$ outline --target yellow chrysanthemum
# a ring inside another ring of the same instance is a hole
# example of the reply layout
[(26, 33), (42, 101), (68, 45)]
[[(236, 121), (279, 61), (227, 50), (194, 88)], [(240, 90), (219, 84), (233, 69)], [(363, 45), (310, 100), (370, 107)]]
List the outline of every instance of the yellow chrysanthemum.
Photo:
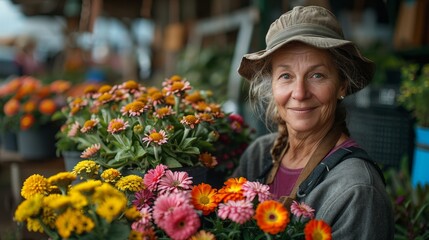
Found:
[(84, 160), (82, 161), (81, 161), (74, 167), (72, 172), (74, 173), (82, 179), (93, 179), (97, 178), (99, 171), (100, 165), (98, 165), (95, 161), (89, 160)]
[(27, 230), (31, 232), (38, 232), (42, 233), (44, 232), (43, 228), (38, 219), (28, 218), (27, 221)]
[(136, 207), (136, 206), (133, 205), (132, 207), (128, 208), (125, 210), (125, 214), (124, 214), (127, 219), (131, 221), (135, 221), (141, 218), (141, 214), (140, 213)]
[(92, 201), (99, 204), (99, 203), (104, 201), (105, 199), (115, 197), (124, 199), (125, 203), (127, 201), (126, 198), (125, 194), (117, 189), (111, 185), (107, 183), (103, 183), (102, 185), (96, 188), (94, 193), (92, 197)]
[(55, 229), (55, 221), (57, 216), (57, 212), (54, 210), (48, 207), (44, 207), (43, 209), (42, 220), (43, 224), (47, 225), (48, 226), (53, 229), (54, 227)]
[(143, 189), (144, 187), (143, 181), (142, 177), (135, 175), (129, 175), (124, 177), (123, 177), (116, 183), (116, 187), (120, 190), (125, 192), (126, 191), (136, 192)]
[(94, 221), (90, 218), (82, 214), (83, 215), (79, 215), (78, 220), (75, 226), (75, 230), (78, 235), (82, 234), (86, 232), (90, 232), (95, 226), (95, 225)]
[(49, 191), (49, 185), (50, 187), (48, 180), (43, 176), (39, 174), (34, 174), (32, 175), (26, 179), (21, 190), (21, 194), (24, 199), (27, 199), (37, 194), (47, 195)]
[(90, 179), (90, 180), (83, 182), (77, 184), (73, 186), (70, 190), (71, 191), (77, 191), (85, 195), (89, 195), (93, 193), (94, 192), (96, 187), (98, 187), (102, 185), (102, 183), (100, 180), (96, 180)]
[(69, 197), (71, 205), (76, 209), (81, 209), (85, 207), (89, 204), (88, 201), (88, 200), (84, 195), (77, 191), (73, 191), (69, 193)]
[(56, 185), (57, 186), (61, 189), (66, 189), (72, 182), (72, 181), (76, 180), (77, 177), (75, 173), (69, 172), (60, 172), (48, 178), (48, 182), (52, 185)]
[(109, 168), (111, 169), (107, 169), (101, 174), (101, 178), (105, 181), (103, 182), (109, 182), (114, 183), (118, 181), (120, 179), (121, 175), (120, 171), (117, 170), (117, 169)]
[(61, 195), (59, 196), (45, 201), (45, 205), (50, 208), (55, 210), (59, 212), (61, 212), (63, 211), (71, 205), (70, 197), (65, 195)]
[(58, 217), (55, 222), (56, 229), (58, 230), (59, 235), (63, 238), (69, 238), (73, 232), (74, 231), (75, 231), (79, 234), (80, 233), (87, 232), (91, 231), (94, 227), (95, 226), (92, 220), (84, 215), (82, 212), (70, 209), (67, 209), (67, 211), (60, 215)]
[(111, 222), (125, 209), (126, 205), (126, 199), (118, 197), (113, 197), (109, 198), (106, 198), (96, 209), (96, 213), (110, 223)]
[(43, 198), (44, 196), (40, 194), (37, 194), (32, 197), (21, 202), (19, 206), (17, 208), (15, 212), (15, 216), (14, 217), (16, 221), (21, 222), (25, 221), (29, 218), (34, 217), (36, 217), (40, 215), (43, 205)]
[(280, 202), (272, 200), (268, 200), (261, 203), (257, 206), (256, 212), (254, 217), (256, 220), (258, 225), (262, 231), (272, 234), (276, 234), (285, 230), (290, 221), (289, 214), (287, 210)]
[(142, 233), (139, 232), (134, 230), (131, 230), (131, 231), (128, 237), (128, 240), (143, 240)]

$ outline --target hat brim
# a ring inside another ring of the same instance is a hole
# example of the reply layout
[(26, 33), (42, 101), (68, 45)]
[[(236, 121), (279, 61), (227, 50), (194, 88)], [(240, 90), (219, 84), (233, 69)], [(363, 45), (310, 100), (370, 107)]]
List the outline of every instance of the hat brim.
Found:
[(353, 56), (353, 61), (357, 63), (355, 65), (362, 77), (359, 87), (351, 87), (348, 92), (348, 95), (358, 91), (368, 85), (375, 73), (375, 64), (370, 60), (361, 55), (360, 51), (353, 42), (346, 40), (314, 36), (297, 35), (299, 36), (294, 36), (282, 42), (271, 48), (244, 55), (237, 72), (243, 77), (249, 81), (251, 81), (256, 73), (264, 66), (268, 56), (289, 43), (294, 42), (301, 42), (312, 46), (318, 48), (324, 49), (339, 48), (344, 50)]

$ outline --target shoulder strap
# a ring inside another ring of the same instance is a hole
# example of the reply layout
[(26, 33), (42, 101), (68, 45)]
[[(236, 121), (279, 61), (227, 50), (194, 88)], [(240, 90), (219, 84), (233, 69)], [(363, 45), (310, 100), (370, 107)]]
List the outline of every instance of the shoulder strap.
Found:
[(382, 179), (384, 184), (386, 184), (382, 171), (376, 162), (372, 160), (366, 151), (360, 148), (356, 147), (350, 147), (348, 148), (341, 148), (332, 153), (331, 155), (326, 158), (318, 165), (307, 179), (300, 184), (297, 194), (298, 197), (304, 197), (314, 189), (324, 178), (328, 172), (341, 162), (347, 159), (354, 158), (358, 158), (366, 161), (372, 164), (375, 168), (379, 174)]

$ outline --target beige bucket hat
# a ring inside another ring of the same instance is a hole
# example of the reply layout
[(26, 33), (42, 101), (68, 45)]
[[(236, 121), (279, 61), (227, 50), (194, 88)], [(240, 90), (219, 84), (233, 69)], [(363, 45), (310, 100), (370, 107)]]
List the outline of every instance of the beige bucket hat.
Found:
[(241, 76), (250, 81), (257, 72), (263, 67), (268, 56), (283, 46), (294, 41), (302, 42), (318, 48), (326, 49), (333, 48), (340, 48), (346, 51), (350, 54), (361, 77), (360, 79), (354, 79), (360, 86), (352, 86), (348, 93), (351, 94), (367, 86), (373, 77), (375, 70), (375, 64), (370, 60), (361, 55), (360, 51), (354, 43), (345, 39), (341, 28), (335, 16), (328, 10), (322, 7), (316, 6), (298, 6), (279, 17), (276, 21), (271, 24), (266, 36), (266, 49), (257, 52), (244, 55), (239, 67), (238, 72)]

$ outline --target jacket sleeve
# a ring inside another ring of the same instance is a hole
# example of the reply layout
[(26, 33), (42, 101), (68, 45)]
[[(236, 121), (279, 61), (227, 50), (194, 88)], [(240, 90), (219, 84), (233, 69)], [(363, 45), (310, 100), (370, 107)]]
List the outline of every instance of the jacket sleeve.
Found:
[(379, 240), (388, 239), (393, 239), (394, 229), (393, 212), (390, 199), (385, 190), (384, 184), (375, 169), (368, 163), (360, 159), (348, 159), (333, 169), (322, 183), (314, 189), (304, 201), (307, 201), (309, 205), (315, 208), (316, 212), (316, 218), (325, 220), (331, 227), (333, 239), (375, 239)]

